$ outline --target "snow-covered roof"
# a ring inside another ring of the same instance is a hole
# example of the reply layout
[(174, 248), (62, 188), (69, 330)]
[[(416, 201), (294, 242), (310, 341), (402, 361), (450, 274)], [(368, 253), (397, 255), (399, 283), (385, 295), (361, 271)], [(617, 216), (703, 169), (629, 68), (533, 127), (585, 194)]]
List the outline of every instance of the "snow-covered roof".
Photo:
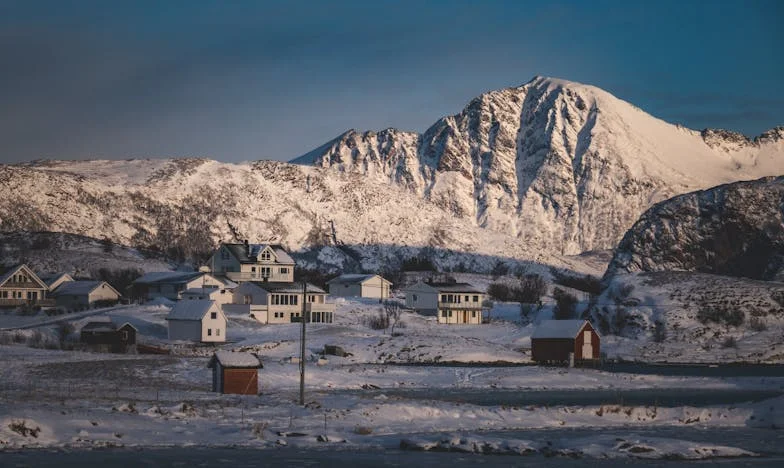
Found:
[(457, 292), (464, 293), (462, 292), (473, 293), (479, 293), (483, 294), (484, 292), (476, 288), (468, 283), (426, 283), (427, 285), (432, 287), (441, 292)]
[(17, 273), (21, 270), (25, 270), (25, 272), (30, 274), (32, 282), (36, 282), (45, 287), (46, 285), (31, 269), (24, 264), (20, 264), (13, 267), (0, 276), (0, 286), (4, 283), (13, 275)]
[(259, 358), (255, 354), (243, 352), (237, 352), (222, 350), (217, 350), (208, 364), (208, 367), (215, 367), (215, 361), (218, 361), (222, 367), (235, 368), (262, 368), (263, 366)]
[(211, 295), (222, 290), (219, 288), (212, 288), (206, 287), (208, 288), (190, 288), (182, 292), (182, 294), (205, 295)]
[(181, 300), (176, 303), (167, 316), (165, 320), (194, 320), (201, 321), (203, 318), (215, 304), (215, 302), (211, 300)]
[(72, 295), (76, 296), (87, 295), (96, 289), (100, 288), (103, 285), (113, 290), (119, 297), (119, 293), (107, 283), (100, 281), (92, 281), (81, 280), (77, 281), (72, 281), (63, 283), (54, 290), (51, 295), (55, 296)]
[[(373, 274), (343, 274), (327, 282), (329, 284), (360, 284), (368, 280), (377, 276)], [(386, 280), (382, 278), (385, 282)]]
[(533, 339), (546, 339), (550, 338), (557, 339), (572, 339), (577, 337), (583, 326), (589, 322), (585, 320), (545, 320), (538, 325), (531, 337)]
[(135, 330), (137, 328), (128, 322), (123, 322), (122, 325), (118, 325), (108, 317), (98, 317), (81, 326), (80, 332), (86, 331), (101, 332), (108, 332), (115, 331), (126, 326), (129, 326)]
[(134, 284), (170, 283), (184, 283), (199, 277), (205, 273), (199, 272), (175, 272), (170, 271), (166, 272), (153, 272), (147, 273), (133, 281)]
[(236, 244), (223, 244), (237, 259), (241, 263), (257, 263), (259, 254), (268, 247), (272, 250), (278, 263), (289, 264), (294, 264), (295, 262), (285, 250), (279, 244), (250, 244), (238, 243)]
[(39, 278), (48, 286), (51, 287), (51, 285), (61, 278), (65, 277), (67, 281), (75, 281), (68, 273), (48, 273), (46, 274), (38, 274)]
[[(252, 282), (253, 284), (270, 293), (302, 293), (303, 289), (303, 284), (298, 282)], [(307, 293), (317, 293), (326, 294), (326, 291), (310, 283), (307, 283)]]

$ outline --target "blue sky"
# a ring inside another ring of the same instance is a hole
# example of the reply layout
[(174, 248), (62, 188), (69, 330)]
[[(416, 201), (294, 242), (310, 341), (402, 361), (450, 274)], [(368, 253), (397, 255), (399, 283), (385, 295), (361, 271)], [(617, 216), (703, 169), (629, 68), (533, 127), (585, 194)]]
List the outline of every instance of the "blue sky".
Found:
[(603, 1), (541, 2), (513, 1), (245, 1), (136, 1), (132, 2), (0, 0), (0, 161), (9, 162), (43, 158), (65, 159), (204, 156), (226, 161), (265, 159), (289, 160), (350, 129), (375, 130), (391, 127), (422, 132), (440, 117), (458, 112), (470, 99), (485, 91), (525, 83), (536, 75), (552, 76), (597, 85), (661, 118), (697, 129), (712, 127), (732, 129), (753, 136), (784, 121), (784, 1)]

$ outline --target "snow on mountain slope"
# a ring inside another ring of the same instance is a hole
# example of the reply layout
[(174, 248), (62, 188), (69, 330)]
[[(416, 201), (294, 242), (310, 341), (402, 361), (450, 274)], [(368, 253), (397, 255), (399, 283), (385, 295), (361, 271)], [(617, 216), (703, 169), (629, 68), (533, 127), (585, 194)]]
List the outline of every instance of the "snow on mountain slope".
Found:
[(660, 203), (645, 212), (619, 243), (606, 274), (607, 279), (621, 273), (674, 270), (692, 271), (765, 280), (784, 279), (784, 177), (770, 177), (754, 181), (731, 183), (703, 191), (685, 194)]
[(322, 169), (269, 161), (240, 164), (229, 164), (203, 159), (176, 159), (172, 160), (88, 161), (48, 161), (0, 167), (0, 227), (2, 231), (55, 231), (75, 233), (101, 239), (106, 238), (125, 245), (157, 249), (174, 257), (198, 255), (210, 251), (219, 240), (277, 241), (293, 250), (314, 247), (317, 255), (311, 263), (327, 264), (340, 269), (347, 266), (377, 270), (428, 250), (436, 263), (448, 267), (459, 265), (487, 271), (500, 259), (508, 259), (511, 265), (521, 258), (588, 273), (601, 274), (590, 262), (579, 259), (566, 259), (531, 250), (517, 239), (469, 224), (410, 192), (394, 185), (380, 184), (362, 175), (336, 173)]
[(516, 238), (531, 248), (555, 254), (571, 254), (614, 247), (620, 237), (650, 205), (675, 195), (728, 182), (784, 173), (784, 126), (771, 130), (753, 140), (731, 132), (709, 130), (699, 133), (658, 119), (596, 87), (555, 79), (538, 77), (521, 86), (488, 92), (472, 100), (461, 113), (441, 119), (421, 135), (390, 129), (379, 132), (347, 132), (292, 162), (365, 175), (372, 179), (402, 186), (469, 224)]

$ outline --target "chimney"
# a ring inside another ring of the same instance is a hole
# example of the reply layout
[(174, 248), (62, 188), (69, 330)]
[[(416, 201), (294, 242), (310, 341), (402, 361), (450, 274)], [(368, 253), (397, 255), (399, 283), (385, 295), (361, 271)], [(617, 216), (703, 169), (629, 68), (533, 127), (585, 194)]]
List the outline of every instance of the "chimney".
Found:
[(244, 242), (245, 250), (246, 254), (249, 258), (250, 254), (250, 250), (249, 243), (248, 239), (245, 239)]

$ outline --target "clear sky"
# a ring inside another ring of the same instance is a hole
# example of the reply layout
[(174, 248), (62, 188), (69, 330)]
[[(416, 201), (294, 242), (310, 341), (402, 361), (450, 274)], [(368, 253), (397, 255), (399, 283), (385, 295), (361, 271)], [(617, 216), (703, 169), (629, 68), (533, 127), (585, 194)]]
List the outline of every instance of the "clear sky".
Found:
[(527, 82), (535, 75), (551, 76), (596, 85), (661, 118), (697, 129), (712, 127), (732, 129), (753, 136), (776, 125), (784, 125), (784, 1), (491, 1), (390, 0), (340, 1), (72, 1), (0, 0), (0, 161), (9, 162), (43, 158), (65, 159), (203, 156), (225, 161), (264, 159), (287, 160), (307, 152), (348, 129), (375, 130), (391, 127), (422, 132), (440, 117), (459, 112), (470, 99), (486, 91)]

